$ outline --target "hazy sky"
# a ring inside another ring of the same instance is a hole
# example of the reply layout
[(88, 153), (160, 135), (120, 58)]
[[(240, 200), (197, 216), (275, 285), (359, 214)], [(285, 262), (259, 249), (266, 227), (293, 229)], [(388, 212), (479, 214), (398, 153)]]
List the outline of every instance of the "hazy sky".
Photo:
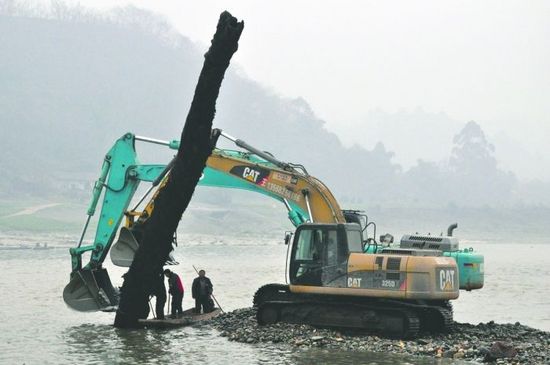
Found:
[[(372, 141), (365, 133), (349, 133), (353, 126), (364, 125), (368, 111), (380, 108), (389, 112), (420, 107), (429, 112), (444, 112), (460, 123), (475, 119), (490, 133), (521, 144), (523, 150), (538, 159), (533, 166), (550, 163), (550, 1), (287, 1), (236, 1), (88, 0), (84, 1), (67, 1), (88, 7), (102, 9), (130, 4), (152, 10), (164, 16), (183, 34), (200, 43), (208, 44), (220, 12), (225, 9), (245, 22), (245, 29), (234, 61), (252, 78), (266, 85), (279, 94), (292, 97), (302, 96), (310, 103), (317, 114), (327, 122), (327, 128), (337, 133), (347, 142), (359, 142), (368, 146)], [(539, 176), (550, 178), (550, 169), (546, 165)]]

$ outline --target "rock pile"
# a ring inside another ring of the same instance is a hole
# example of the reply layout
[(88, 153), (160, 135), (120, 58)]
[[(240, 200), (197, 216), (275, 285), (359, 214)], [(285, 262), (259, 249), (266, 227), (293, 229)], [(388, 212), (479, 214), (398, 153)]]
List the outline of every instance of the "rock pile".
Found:
[(534, 329), (520, 324), (496, 324), (492, 322), (474, 325), (457, 322), (451, 332), (438, 334), (421, 334), (419, 338), (412, 340), (387, 339), (363, 333), (316, 328), (306, 325), (299, 325), (283, 323), (267, 326), (258, 326), (255, 316), (255, 310), (251, 308), (243, 308), (220, 316), (212, 320), (212, 325), (221, 332), (221, 336), (226, 337), (231, 341), (250, 343), (278, 343), (305, 348), (318, 347), (355, 351), (387, 352), (413, 355), (439, 357), (490, 362), (494, 361), (499, 364), (550, 364), (550, 333)]

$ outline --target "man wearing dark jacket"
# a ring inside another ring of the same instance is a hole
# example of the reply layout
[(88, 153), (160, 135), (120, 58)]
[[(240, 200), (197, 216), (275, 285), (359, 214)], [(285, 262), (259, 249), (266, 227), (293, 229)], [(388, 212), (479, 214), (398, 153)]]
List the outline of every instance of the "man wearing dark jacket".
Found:
[(195, 313), (200, 314), (201, 312), (201, 306), (204, 313), (212, 312), (213, 306), (212, 301), (210, 297), (213, 291), (213, 286), (209, 278), (205, 276), (205, 271), (200, 269), (198, 277), (194, 279), (192, 286), (192, 296), (195, 300)]
[(182, 301), (184, 294), (184, 288), (181, 280), (178, 275), (168, 269), (164, 270), (164, 275), (168, 278), (169, 288), (169, 292), (172, 296), (172, 304), (171, 302), (172, 307), (171, 312), (172, 317), (174, 318), (183, 313), (182, 306)]

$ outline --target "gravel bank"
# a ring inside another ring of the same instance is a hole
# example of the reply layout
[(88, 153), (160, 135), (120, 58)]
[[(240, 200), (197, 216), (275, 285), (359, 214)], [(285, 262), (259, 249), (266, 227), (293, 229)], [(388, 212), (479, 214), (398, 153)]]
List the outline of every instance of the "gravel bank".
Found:
[(385, 338), (353, 332), (345, 332), (327, 329), (318, 329), (310, 326), (281, 323), (269, 326), (258, 326), (255, 317), (255, 310), (251, 308), (244, 308), (219, 316), (211, 321), (213, 327), (221, 331), (220, 335), (232, 341), (248, 343), (278, 343), (305, 348), (313, 347), (332, 348), (354, 351), (388, 352), (424, 356), (471, 360), (479, 362), (494, 361), (498, 364), (550, 364), (550, 333), (534, 329), (520, 324), (496, 324), (492, 322), (475, 325), (460, 323), (456, 323), (453, 330), (449, 333), (433, 335), (425, 334), (414, 340), (405, 341)]

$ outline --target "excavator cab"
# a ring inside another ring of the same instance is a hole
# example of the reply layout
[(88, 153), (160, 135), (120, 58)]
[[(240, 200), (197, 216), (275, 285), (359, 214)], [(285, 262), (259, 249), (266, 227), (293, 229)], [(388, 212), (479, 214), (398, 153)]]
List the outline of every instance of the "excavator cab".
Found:
[(291, 254), (289, 272), (291, 285), (304, 285), (330, 287), (346, 287), (347, 279), (347, 269), (349, 254), (355, 252), (362, 253), (362, 230), (358, 224), (315, 224), (307, 223), (298, 227), (294, 236)]

